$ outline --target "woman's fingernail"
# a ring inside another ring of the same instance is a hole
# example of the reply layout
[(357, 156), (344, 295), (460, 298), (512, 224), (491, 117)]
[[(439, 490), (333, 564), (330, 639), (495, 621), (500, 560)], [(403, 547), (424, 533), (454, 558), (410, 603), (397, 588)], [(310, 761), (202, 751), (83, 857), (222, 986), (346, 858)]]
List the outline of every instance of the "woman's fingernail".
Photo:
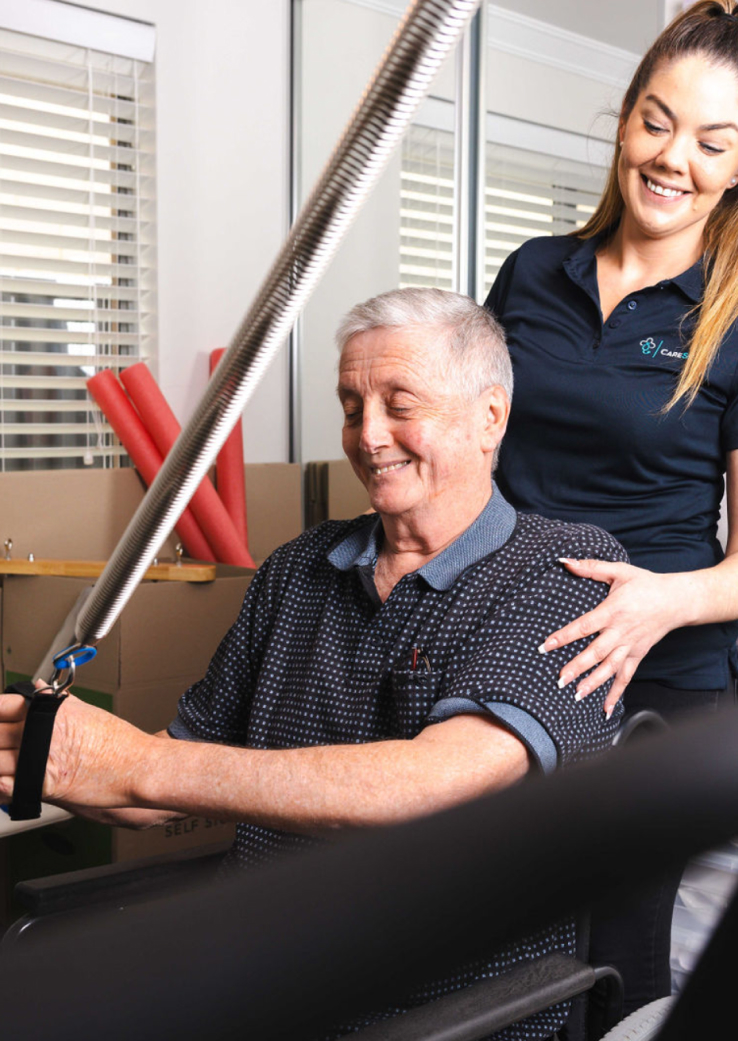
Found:
[(558, 558), (558, 562), (565, 564), (576, 563), (576, 561), (572, 558), (565, 558), (561, 557), (563, 558)]
[(610, 706), (605, 708), (605, 712), (606, 720), (610, 719), (614, 710), (614, 706)]
[(557, 684), (559, 689), (563, 689), (570, 681), (568, 677), (563, 676), (558, 679)]
[(574, 698), (575, 702), (579, 702), (589, 693), (585, 690), (578, 690), (575, 694)]
[(547, 652), (547, 648), (546, 647), (545, 642), (538, 647), (538, 652), (542, 654), (546, 653)]

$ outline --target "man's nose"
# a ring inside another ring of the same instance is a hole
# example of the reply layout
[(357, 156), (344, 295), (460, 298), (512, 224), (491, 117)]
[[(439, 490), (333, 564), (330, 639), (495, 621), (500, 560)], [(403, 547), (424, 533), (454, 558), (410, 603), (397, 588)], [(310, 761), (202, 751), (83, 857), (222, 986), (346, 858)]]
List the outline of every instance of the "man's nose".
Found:
[(365, 404), (363, 412), (360, 442), (361, 451), (371, 454), (388, 445), (392, 439), (387, 415), (384, 409), (379, 406), (369, 406)]

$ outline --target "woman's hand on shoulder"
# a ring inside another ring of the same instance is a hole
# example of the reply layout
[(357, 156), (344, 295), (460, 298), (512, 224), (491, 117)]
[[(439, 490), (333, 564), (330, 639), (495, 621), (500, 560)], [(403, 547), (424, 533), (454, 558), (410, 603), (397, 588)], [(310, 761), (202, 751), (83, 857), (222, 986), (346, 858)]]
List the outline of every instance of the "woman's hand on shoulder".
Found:
[(539, 648), (544, 653), (596, 634), (587, 647), (564, 666), (560, 673), (559, 686), (564, 687), (589, 670), (594, 670), (579, 683), (576, 690), (576, 697), (579, 701), (614, 676), (614, 681), (603, 706), (608, 716), (623, 693), (644, 656), (664, 635), (681, 624), (678, 581), (681, 576), (657, 574), (628, 564), (603, 561), (562, 559), (561, 563), (574, 575), (609, 584), (609, 594), (598, 606), (549, 636)]

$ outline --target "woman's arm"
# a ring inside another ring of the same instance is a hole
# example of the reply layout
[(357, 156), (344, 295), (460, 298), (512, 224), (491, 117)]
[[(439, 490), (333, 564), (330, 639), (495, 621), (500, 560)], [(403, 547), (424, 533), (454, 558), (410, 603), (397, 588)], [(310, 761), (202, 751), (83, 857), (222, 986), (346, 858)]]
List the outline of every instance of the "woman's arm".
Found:
[(589, 669), (595, 670), (577, 686), (577, 699), (586, 696), (611, 677), (616, 677), (605, 703), (605, 710), (609, 715), (646, 653), (671, 630), (685, 626), (727, 621), (738, 619), (738, 451), (730, 451), (726, 463), (728, 537), (725, 560), (713, 567), (691, 572), (659, 574), (629, 565), (590, 560), (562, 562), (575, 574), (610, 584), (610, 593), (601, 605), (548, 637), (540, 649), (544, 653), (595, 633), (599, 634), (586, 649), (570, 661), (560, 672), (560, 685), (564, 686)]

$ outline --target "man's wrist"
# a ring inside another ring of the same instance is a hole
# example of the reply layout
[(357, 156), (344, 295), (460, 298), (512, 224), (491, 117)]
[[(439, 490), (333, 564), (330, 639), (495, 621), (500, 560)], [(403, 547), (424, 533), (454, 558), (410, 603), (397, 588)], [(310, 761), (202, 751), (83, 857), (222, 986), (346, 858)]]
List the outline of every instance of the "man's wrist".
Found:
[(144, 734), (137, 767), (131, 776), (131, 807), (146, 809), (159, 809), (163, 803), (156, 801), (164, 796), (162, 778), (166, 776), (168, 762), (171, 758), (169, 745), (178, 743), (169, 739), (165, 740), (158, 736)]

